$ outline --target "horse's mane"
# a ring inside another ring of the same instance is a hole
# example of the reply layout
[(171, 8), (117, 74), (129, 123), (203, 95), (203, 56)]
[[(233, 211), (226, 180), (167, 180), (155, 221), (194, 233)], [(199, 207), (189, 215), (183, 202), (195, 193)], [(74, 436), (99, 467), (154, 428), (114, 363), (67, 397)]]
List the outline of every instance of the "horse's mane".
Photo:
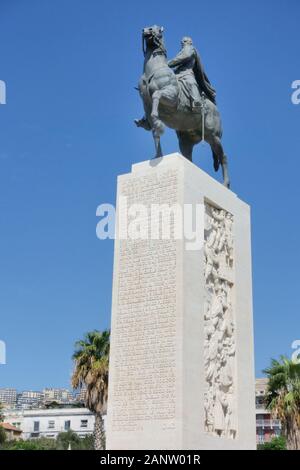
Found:
[(161, 51), (167, 58), (167, 51), (165, 47), (163, 37), (155, 37), (155, 44), (157, 39), (158, 49), (157, 47), (156, 51)]

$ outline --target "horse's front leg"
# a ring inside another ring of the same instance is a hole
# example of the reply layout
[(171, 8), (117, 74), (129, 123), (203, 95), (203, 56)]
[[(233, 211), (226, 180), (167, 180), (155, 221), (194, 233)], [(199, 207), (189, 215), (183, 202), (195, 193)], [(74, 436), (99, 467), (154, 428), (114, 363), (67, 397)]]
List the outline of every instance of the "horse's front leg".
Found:
[(141, 99), (142, 99), (145, 113), (143, 117), (140, 119), (135, 119), (134, 121), (137, 127), (141, 127), (146, 130), (149, 131), (152, 129), (150, 120), (149, 119), (149, 114), (151, 114), (152, 106), (152, 102), (148, 92), (147, 87), (146, 80), (144, 75), (143, 74), (139, 82), (138, 89)]
[(159, 118), (159, 114), (158, 111), (160, 100), (162, 96), (162, 94), (161, 90), (158, 90), (153, 93), (152, 98), (151, 123), (152, 121), (152, 131), (155, 145), (156, 153), (155, 157), (158, 158), (162, 157), (162, 151), (160, 142), (160, 138), (164, 130), (164, 126), (162, 122)]
[(178, 94), (178, 89), (177, 82), (175, 76), (172, 82), (172, 77), (170, 77), (170, 85), (159, 88), (159, 83), (154, 81), (154, 85), (159, 89), (154, 90), (154, 91), (151, 97), (152, 99), (151, 120), (156, 149), (156, 157), (162, 156), (160, 145), (160, 137), (164, 130), (164, 125), (162, 121), (159, 116), (159, 107), (168, 108), (168, 110), (173, 109), (175, 110), (177, 106)]
[(160, 119), (159, 118), (158, 110), (159, 106), (160, 100), (162, 96), (162, 91), (160, 90), (158, 90), (154, 92), (152, 96), (152, 105), (151, 116), (152, 120)]

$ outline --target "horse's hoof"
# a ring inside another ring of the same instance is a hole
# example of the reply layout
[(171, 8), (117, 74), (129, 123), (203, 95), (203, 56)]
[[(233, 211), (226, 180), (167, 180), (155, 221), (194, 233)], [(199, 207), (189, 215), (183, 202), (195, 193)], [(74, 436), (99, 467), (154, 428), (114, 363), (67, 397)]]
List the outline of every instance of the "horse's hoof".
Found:
[(135, 123), (137, 127), (144, 127), (144, 120), (142, 119), (135, 119), (134, 122)]
[(141, 127), (146, 130), (148, 131), (151, 130), (151, 126), (149, 124), (146, 119), (142, 118), (143, 119), (135, 119), (134, 122), (135, 123), (137, 127)]

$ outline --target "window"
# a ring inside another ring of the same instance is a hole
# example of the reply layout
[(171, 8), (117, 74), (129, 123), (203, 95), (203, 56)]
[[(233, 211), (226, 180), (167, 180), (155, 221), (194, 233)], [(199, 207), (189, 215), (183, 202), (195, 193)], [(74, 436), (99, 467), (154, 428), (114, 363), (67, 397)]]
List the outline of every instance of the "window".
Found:
[(66, 431), (70, 430), (71, 426), (71, 421), (69, 420), (67, 421), (65, 421), (64, 428)]
[(40, 424), (40, 422), (38, 421), (34, 421), (34, 430), (35, 434), (37, 432), (39, 432)]
[(88, 426), (88, 420), (81, 420), (81, 428), (87, 428)]
[(261, 429), (259, 429), (257, 434), (258, 442), (259, 443), (261, 444), (265, 442), (265, 440), (264, 431)]
[(48, 428), (50, 429), (54, 429), (55, 427), (55, 421), (51, 420), (52, 421), (48, 421)]

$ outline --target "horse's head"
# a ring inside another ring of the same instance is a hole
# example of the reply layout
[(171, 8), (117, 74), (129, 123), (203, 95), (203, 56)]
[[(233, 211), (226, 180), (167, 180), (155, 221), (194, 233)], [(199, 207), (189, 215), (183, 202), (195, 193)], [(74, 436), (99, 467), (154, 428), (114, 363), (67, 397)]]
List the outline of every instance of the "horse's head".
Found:
[(152, 25), (154, 26), (143, 28), (142, 32), (142, 36), (143, 50), (145, 54), (145, 43), (147, 48), (155, 49), (160, 48), (165, 52), (165, 50), (163, 42), (163, 34), (164, 28), (156, 25)]

